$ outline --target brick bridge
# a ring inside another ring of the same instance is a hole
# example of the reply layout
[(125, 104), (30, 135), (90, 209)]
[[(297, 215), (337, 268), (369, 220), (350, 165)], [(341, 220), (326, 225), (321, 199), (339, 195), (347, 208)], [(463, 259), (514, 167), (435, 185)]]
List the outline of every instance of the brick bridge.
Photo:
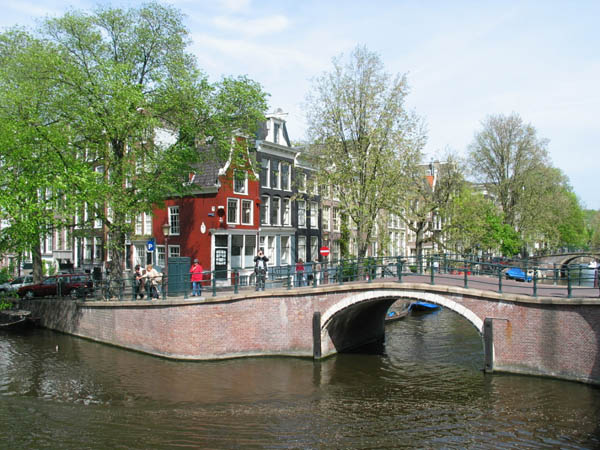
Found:
[(462, 277), (446, 281), (446, 285), (432, 285), (416, 277), (407, 277), (401, 282), (388, 280), (292, 289), (278, 289), (262, 292), (247, 291), (203, 299), (170, 298), (160, 301), (79, 301), (52, 299), (22, 300), (22, 307), (32, 310), (46, 327), (85, 338), (163, 357), (188, 360), (204, 360), (267, 355), (284, 355), (320, 359), (385, 337), (384, 319), (390, 305), (399, 299), (419, 299), (438, 304), (461, 315), (477, 329), (481, 336), (486, 370), (548, 376), (596, 384), (600, 384), (600, 303), (597, 289), (580, 289), (572, 299), (556, 291), (553, 296), (534, 297), (523, 293), (529, 288), (526, 283), (506, 282), (501, 293), (472, 281), (468, 289), (461, 285)]
[(533, 257), (529, 260), (536, 263), (539, 267), (548, 268), (558, 267), (559, 268), (571, 264), (587, 264), (591, 262), (600, 262), (600, 252), (596, 251), (597, 252), (579, 252), (567, 253), (552, 255), (548, 255), (536, 257)]

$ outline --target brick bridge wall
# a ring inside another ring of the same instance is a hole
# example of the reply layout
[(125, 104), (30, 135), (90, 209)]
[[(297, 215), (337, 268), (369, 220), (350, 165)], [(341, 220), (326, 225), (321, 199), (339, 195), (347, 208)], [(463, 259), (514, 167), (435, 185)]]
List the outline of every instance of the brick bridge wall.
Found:
[(308, 357), (324, 357), (382, 337), (384, 333), (384, 318), (389, 306), (398, 298), (421, 299), (452, 309), (469, 320), (481, 334), (487, 370), (549, 376), (600, 384), (600, 302), (596, 299), (537, 298), (455, 287), (414, 283), (374, 282), (358, 284), (334, 285), (288, 291), (284, 289), (262, 292), (243, 293), (203, 300), (132, 301), (112, 302), (79, 302), (51, 299), (23, 300), (20, 307), (31, 310), (45, 327), (97, 341), (168, 358), (202, 360), (264, 355), (282, 355)]

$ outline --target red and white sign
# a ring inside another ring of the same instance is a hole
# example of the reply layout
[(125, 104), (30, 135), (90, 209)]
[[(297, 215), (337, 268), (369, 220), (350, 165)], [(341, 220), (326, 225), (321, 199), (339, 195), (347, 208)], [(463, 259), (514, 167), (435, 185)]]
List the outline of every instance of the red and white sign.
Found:
[(326, 257), (330, 254), (330, 249), (327, 247), (324, 246), (320, 248), (319, 252), (321, 256)]

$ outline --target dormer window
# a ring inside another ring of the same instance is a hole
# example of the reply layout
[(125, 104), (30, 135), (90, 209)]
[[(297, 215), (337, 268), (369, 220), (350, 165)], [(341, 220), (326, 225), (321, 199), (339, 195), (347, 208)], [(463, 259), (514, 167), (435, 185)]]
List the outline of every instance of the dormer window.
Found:
[(278, 144), (279, 138), (280, 124), (278, 123), (274, 123), (274, 143)]

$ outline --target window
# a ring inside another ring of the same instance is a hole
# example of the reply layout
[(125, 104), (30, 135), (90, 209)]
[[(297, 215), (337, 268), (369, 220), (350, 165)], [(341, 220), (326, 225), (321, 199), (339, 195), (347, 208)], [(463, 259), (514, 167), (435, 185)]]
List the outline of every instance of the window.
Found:
[(328, 206), (324, 206), (322, 212), (322, 227), (323, 231), (330, 231), (330, 207)]
[(179, 206), (172, 206), (168, 208), (169, 215), (170, 235), (180, 235), (180, 215)]
[(280, 124), (276, 123), (274, 123), (274, 129), (273, 134), (274, 132), (273, 141), (273, 142), (277, 144), (279, 141)]
[(291, 203), (289, 198), (284, 198), (283, 201), (283, 225), (286, 226), (290, 226), (291, 224), (291, 214), (290, 207)]
[(269, 188), (270, 187), (269, 180), (269, 175), (270, 161), (267, 159), (263, 159), (261, 162), (261, 171), (260, 176), (261, 186)]
[(256, 254), (256, 235), (246, 235), (245, 238), (244, 262), (244, 267), (254, 267), (254, 257)]
[(298, 259), (301, 259), (300, 258), (304, 261), (306, 261), (306, 236), (298, 236)]
[(291, 168), (289, 163), (281, 163), (281, 189), (285, 190), (289, 190), (291, 189), (290, 185), (291, 185), (290, 181), (291, 177)]
[(299, 189), (298, 187), (299, 192), (304, 193), (308, 192), (307, 191), (307, 176), (305, 173), (301, 173), (299, 176)]
[(169, 258), (176, 258), (180, 256), (180, 246), (178, 245), (169, 245)]
[(333, 210), (333, 223), (334, 231), (336, 232), (340, 232), (341, 227), (341, 223), (339, 209), (334, 207)]
[(98, 237), (94, 237), (94, 257), (95, 261), (102, 260), (103, 253), (102, 238)]
[(272, 200), (271, 208), (272, 214), (272, 225), (276, 225), (276, 226), (280, 225), (280, 209), (281, 199), (278, 197), (273, 197)]
[(134, 254), (134, 265), (137, 265), (144, 266), (146, 262), (146, 248), (144, 244), (135, 244), (134, 249), (135, 253)]
[(276, 261), (276, 241), (275, 236), (268, 236), (267, 239), (268, 242), (266, 255), (269, 259), (268, 265), (274, 265)]
[(95, 204), (94, 215), (95, 218), (94, 223), (94, 228), (98, 228), (96, 229), (102, 228), (102, 220), (103, 219), (99, 218), (98, 210), (99, 212), (99, 205), (97, 204)]
[(242, 267), (242, 255), (244, 240), (244, 235), (231, 235), (231, 268), (237, 268)]
[(233, 199), (231, 198), (227, 200), (227, 223), (232, 224), (239, 224), (239, 199)]
[(281, 236), (281, 264), (284, 265), (289, 264), (291, 263), (290, 258), (290, 244), (291, 240), (289, 236)]
[(337, 240), (333, 242), (332, 250), (331, 253), (332, 261), (339, 261), (340, 259), (340, 244), (339, 240)]
[(248, 194), (247, 187), (247, 172), (239, 170), (234, 170), (234, 193), (241, 194)]
[(142, 235), (143, 233), (143, 219), (142, 214), (140, 214), (136, 216), (135, 229), (135, 234), (138, 235)]
[(270, 224), (270, 196), (266, 195), (268, 196), (262, 196), (262, 200), (260, 208), (260, 216), (261, 224), (266, 225)]
[(277, 161), (272, 161), (271, 164), (271, 188), (275, 189), (279, 189), (280, 185), (279, 173), (280, 167), (280, 163)]
[(310, 256), (313, 260), (318, 258), (318, 236), (311, 236), (310, 239)]
[(318, 203), (316, 202), (311, 202), (310, 205), (310, 227), (313, 229), (318, 229)]
[(247, 225), (252, 225), (253, 223), (253, 219), (252, 215), (253, 207), (252, 209), (253, 202), (250, 200), (242, 200), (241, 219), (242, 224)]
[(85, 248), (84, 253), (84, 259), (88, 261), (92, 260), (93, 249), (93, 245), (92, 240), (88, 238), (84, 238), (84, 244)]
[(163, 246), (158, 246), (156, 247), (157, 253), (157, 265), (160, 267), (165, 267), (165, 247)]
[(145, 213), (144, 232), (145, 235), (151, 235), (153, 234), (152, 225), (152, 214), (150, 213)]
[(298, 227), (306, 227), (306, 202), (303, 200), (297, 200), (298, 214)]

